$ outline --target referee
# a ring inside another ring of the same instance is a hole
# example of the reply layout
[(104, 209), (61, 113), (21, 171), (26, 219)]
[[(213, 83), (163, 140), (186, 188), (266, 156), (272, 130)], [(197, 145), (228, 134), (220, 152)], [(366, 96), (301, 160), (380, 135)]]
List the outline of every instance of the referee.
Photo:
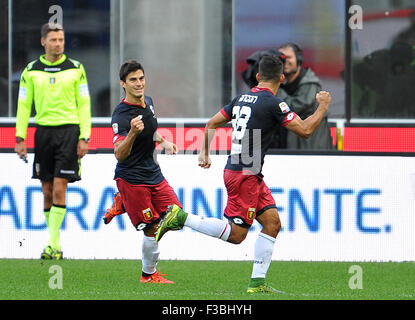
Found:
[(59, 237), (59, 231), (66, 213), (66, 196), (67, 184), (81, 179), (80, 170), (80, 160), (88, 151), (88, 145), (91, 129), (91, 111), (90, 98), (85, 70), (80, 62), (68, 58), (64, 53), (64, 31), (61, 25), (54, 24), (44, 24), (41, 29), (41, 44), (46, 52), (36, 60), (29, 63), (21, 75), (18, 101), (16, 127), (16, 142), (15, 151), (19, 157), (25, 160), (27, 155), (27, 148), (24, 141), (26, 137), (28, 124), (34, 101), (36, 130), (35, 137), (35, 156), (33, 166), (33, 178), (41, 181), (44, 200), (44, 213), (49, 233), (49, 242), (41, 254), (41, 259), (54, 259), (58, 260), (63, 258)]

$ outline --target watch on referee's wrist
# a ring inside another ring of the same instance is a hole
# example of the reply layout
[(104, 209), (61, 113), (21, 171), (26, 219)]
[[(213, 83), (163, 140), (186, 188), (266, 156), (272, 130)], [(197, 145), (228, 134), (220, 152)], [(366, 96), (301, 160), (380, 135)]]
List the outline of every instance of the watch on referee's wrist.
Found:
[(16, 143), (19, 143), (24, 141), (24, 139), (20, 137), (16, 136)]
[(87, 143), (89, 143), (90, 139), (89, 137), (84, 137), (86, 138), (82, 138), (79, 140), (83, 140)]

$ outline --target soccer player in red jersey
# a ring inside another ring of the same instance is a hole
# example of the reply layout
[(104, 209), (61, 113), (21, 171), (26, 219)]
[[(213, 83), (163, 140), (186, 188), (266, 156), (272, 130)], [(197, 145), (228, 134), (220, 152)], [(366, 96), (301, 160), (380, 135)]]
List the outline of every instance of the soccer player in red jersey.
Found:
[(158, 244), (155, 240), (155, 234), (159, 222), (166, 212), (169, 205), (175, 204), (182, 207), (175, 193), (164, 177), (158, 164), (155, 159), (155, 142), (159, 143), (163, 147), (167, 154), (176, 154), (178, 150), (175, 144), (165, 140), (157, 132), (158, 123), (152, 99), (144, 94), (146, 86), (144, 70), (141, 64), (134, 60), (128, 60), (120, 67), (120, 83), (125, 91), (125, 97), (113, 112), (111, 123), (114, 134), (114, 152), (117, 162), (114, 178), (116, 181), (119, 192), (115, 197), (113, 207), (109, 210), (112, 216), (126, 212), (135, 228), (144, 232), (142, 247), (142, 271), (141, 282), (166, 283), (174, 283), (166, 278), (156, 270), (159, 255)]
[(228, 221), (215, 218), (206, 218), (184, 212), (181, 208), (175, 205), (170, 206), (167, 214), (157, 230), (156, 237), (157, 242), (168, 230), (178, 230), (186, 226), (200, 232), (234, 244), (239, 244), (245, 239), (255, 218), (263, 227), (255, 243), (253, 269), (247, 292), (252, 293), (262, 292), (277, 293), (282, 292), (266, 285), (265, 278), (272, 259), (274, 244), (281, 227), (281, 223), (275, 202), (269, 189), (263, 181), (262, 168), (265, 154), (273, 141), (273, 135), (275, 128), (281, 125), (298, 135), (305, 138), (309, 138), (319, 125), (331, 102), (330, 93), (321, 90), (316, 96), (319, 105), (316, 111), (307, 118), (303, 120), (282, 100), (275, 96), (281, 83), (284, 81), (283, 64), (279, 57), (269, 55), (262, 58), (259, 64), (259, 71), (257, 75), (258, 85), (249, 91), (236, 97), (209, 120), (205, 128), (203, 145), (198, 160), (201, 167), (206, 169), (210, 167), (209, 148), (216, 128), (231, 121), (233, 126), (231, 152), (224, 170), (224, 181), (228, 196), (228, 201), (224, 213)]

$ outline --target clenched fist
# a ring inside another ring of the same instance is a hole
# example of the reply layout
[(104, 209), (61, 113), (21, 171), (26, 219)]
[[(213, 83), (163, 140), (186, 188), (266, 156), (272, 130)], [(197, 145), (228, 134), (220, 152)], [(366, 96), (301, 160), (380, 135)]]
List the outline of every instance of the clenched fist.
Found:
[(142, 132), (144, 129), (144, 124), (142, 120), (142, 115), (139, 115), (131, 120), (130, 124), (131, 128), (131, 131), (138, 134)]
[(325, 91), (320, 91), (320, 92), (316, 94), (316, 99), (319, 104), (325, 104), (329, 105), (331, 101), (331, 96), (329, 92)]

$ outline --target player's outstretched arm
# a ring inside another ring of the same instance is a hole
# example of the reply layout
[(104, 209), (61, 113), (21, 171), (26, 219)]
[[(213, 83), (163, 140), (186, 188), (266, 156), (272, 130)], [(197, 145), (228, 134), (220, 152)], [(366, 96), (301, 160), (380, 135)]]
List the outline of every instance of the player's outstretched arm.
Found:
[(324, 91), (320, 91), (316, 96), (317, 101), (319, 105), (316, 111), (310, 116), (303, 120), (297, 116), (290, 122), (286, 126), (286, 128), (291, 131), (304, 138), (309, 138), (319, 125), (324, 116), (328, 109), (331, 101), (331, 97), (329, 92)]
[(220, 112), (216, 113), (208, 122), (205, 127), (202, 145), (200, 153), (198, 158), (199, 166), (208, 169), (211, 165), (211, 161), (209, 156), (210, 146), (212, 140), (215, 134), (216, 128), (221, 126), (227, 123), (228, 119)]
[(155, 141), (158, 142), (161, 147), (165, 150), (166, 154), (177, 154), (179, 150), (177, 146), (173, 143), (164, 139), (160, 134), (156, 131)]

